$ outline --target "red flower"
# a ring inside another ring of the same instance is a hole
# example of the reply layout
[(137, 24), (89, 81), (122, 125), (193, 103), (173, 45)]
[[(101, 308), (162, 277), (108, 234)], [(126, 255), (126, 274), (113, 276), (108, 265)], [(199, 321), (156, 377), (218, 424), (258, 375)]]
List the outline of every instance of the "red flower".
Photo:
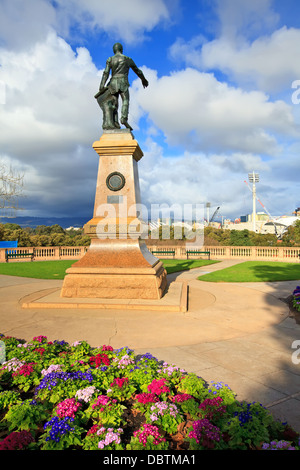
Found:
[(115, 386), (119, 386), (117, 387), (122, 388), (125, 383), (128, 383), (128, 378), (115, 378), (113, 382), (109, 385), (112, 387)]
[(224, 414), (226, 410), (226, 406), (222, 405), (223, 399), (220, 397), (216, 397), (211, 399), (207, 398), (199, 405), (199, 409), (202, 410), (204, 415), (207, 419), (212, 420), (215, 416)]
[(87, 435), (95, 434), (97, 432), (98, 428), (98, 424), (94, 424), (89, 430), (87, 433)]
[(27, 444), (29, 444), (34, 441), (34, 439), (32, 435), (29, 431), (23, 430), (19, 432), (13, 432), (8, 435), (1, 443), (0, 441), (0, 450), (20, 450), (29, 445)]
[(45, 350), (44, 348), (37, 348), (33, 351), (39, 353), (40, 353), (41, 356), (44, 354)]
[(154, 403), (158, 401), (158, 397), (153, 393), (140, 393), (142, 394), (137, 394), (135, 397), (139, 404), (140, 403), (145, 404), (150, 403)]
[(89, 362), (91, 363), (89, 364), (94, 364), (97, 369), (101, 364), (103, 364), (108, 366), (110, 363), (109, 357), (105, 354), (106, 353), (102, 354), (100, 353), (95, 356), (90, 357)]
[(12, 374), (12, 376), (22, 375), (25, 376), (29, 376), (34, 370), (35, 369), (31, 366), (36, 364), (34, 363), (27, 363), (29, 364), (25, 364), (18, 369), (17, 371)]

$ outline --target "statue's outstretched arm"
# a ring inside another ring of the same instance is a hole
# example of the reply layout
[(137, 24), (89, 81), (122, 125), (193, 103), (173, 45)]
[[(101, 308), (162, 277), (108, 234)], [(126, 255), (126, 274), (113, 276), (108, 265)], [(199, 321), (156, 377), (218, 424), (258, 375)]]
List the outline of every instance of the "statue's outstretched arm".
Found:
[(148, 86), (148, 82), (143, 73), (136, 65), (132, 59), (130, 65), (131, 68), (141, 80), (144, 87), (144, 88)]

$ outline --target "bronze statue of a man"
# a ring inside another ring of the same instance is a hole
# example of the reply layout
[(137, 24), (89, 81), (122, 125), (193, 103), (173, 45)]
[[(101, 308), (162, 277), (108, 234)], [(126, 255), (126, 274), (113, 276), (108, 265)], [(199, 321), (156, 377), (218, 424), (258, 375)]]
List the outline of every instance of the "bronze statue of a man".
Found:
[[(141, 80), (144, 88), (148, 86), (148, 82), (144, 76), (143, 72), (138, 68), (132, 59), (124, 55), (123, 54), (123, 48), (120, 43), (116, 43), (113, 47), (114, 56), (107, 58), (106, 67), (103, 73), (98, 93), (95, 96), (103, 112), (103, 129), (113, 129), (120, 128), (120, 125), (118, 121), (118, 100), (120, 95), (122, 100), (121, 117), (121, 124), (132, 130), (131, 126), (128, 123), (129, 101), (129, 83), (128, 78), (129, 70), (132, 69)], [(105, 85), (111, 72), (112, 76), (106, 87)]]

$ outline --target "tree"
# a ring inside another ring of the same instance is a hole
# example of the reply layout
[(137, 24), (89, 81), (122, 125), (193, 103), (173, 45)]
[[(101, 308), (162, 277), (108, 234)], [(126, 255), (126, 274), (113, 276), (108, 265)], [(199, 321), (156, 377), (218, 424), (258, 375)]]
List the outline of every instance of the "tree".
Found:
[(214, 227), (209, 226), (204, 228), (204, 240), (206, 245), (229, 245), (230, 237), (230, 231), (228, 230), (218, 229)]
[(50, 231), (51, 235), (53, 233), (60, 233), (65, 234), (65, 231), (60, 225), (56, 224), (55, 224), (50, 227)]
[(277, 244), (277, 236), (274, 234), (260, 234), (252, 232), (250, 232), (250, 238), (254, 246), (276, 246)]
[(40, 225), (36, 227), (35, 232), (36, 234), (41, 235), (49, 235), (51, 231), (51, 227), (50, 226)]
[(300, 219), (299, 219), (292, 225), (288, 227), (287, 231), (285, 233), (282, 238), (282, 244), (286, 246), (300, 246)]
[(50, 245), (53, 246), (61, 246), (65, 245), (65, 239), (66, 237), (64, 233), (57, 233), (53, 232), (55, 233), (51, 233), (49, 237)]
[(17, 240), (18, 242), (18, 247), (24, 247), (31, 246), (29, 234), (24, 230), (21, 228), (20, 228), (10, 231), (9, 238), (6, 239), (9, 240)]
[(253, 245), (253, 242), (251, 241), (250, 234), (249, 230), (245, 229), (243, 230), (231, 230), (230, 233), (230, 240), (229, 245), (238, 246), (249, 246)]

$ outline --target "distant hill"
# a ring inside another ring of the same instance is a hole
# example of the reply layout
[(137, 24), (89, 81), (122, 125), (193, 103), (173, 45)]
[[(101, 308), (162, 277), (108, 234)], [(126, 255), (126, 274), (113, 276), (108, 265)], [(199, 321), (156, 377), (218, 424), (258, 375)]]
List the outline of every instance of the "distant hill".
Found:
[(0, 218), (0, 223), (4, 224), (7, 223), (12, 223), (20, 225), (23, 228), (28, 227), (35, 228), (40, 225), (50, 226), (58, 224), (64, 229), (71, 227), (82, 227), (92, 217), (85, 217), (87, 218), (79, 217), (56, 217), (16, 217), (14, 218)]

